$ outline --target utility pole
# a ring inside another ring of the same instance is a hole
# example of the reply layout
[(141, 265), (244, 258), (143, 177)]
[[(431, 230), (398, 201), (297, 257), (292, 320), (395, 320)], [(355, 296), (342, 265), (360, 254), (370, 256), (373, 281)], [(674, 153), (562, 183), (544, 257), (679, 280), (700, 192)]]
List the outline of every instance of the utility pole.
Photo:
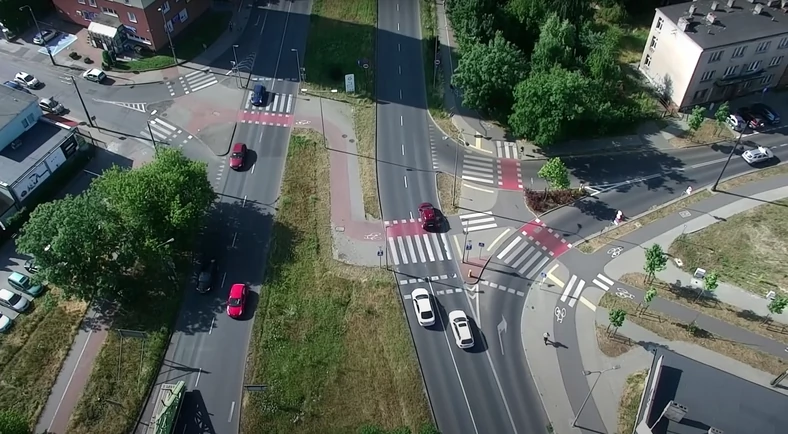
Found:
[[(30, 13), (30, 14), (33, 19), (38, 35), (42, 36), (40, 27), (34, 13), (32, 9), (29, 5), (25, 5), (18, 8), (22, 12), (26, 7)], [(44, 41), (44, 46), (50, 59), (53, 66), (57, 66), (53, 56), (49, 47), (47, 44), (47, 41)]]
[(96, 128), (90, 115), (83, 99), (80, 92), (75, 79), (74, 76), (70, 76), (79, 98), (89, 123), (90, 127)]
[(712, 191), (716, 191), (716, 189), (731, 159), (735, 152), (743, 137), (744, 132), (746, 128), (746, 124), (743, 126), (739, 136), (728, 156), (727, 160), (721, 170), (719, 175), (711, 188)]
[(151, 122), (152, 121), (148, 120), (146, 121), (154, 149), (155, 153), (158, 154), (158, 146), (154, 135), (151, 126)]
[(234, 44), (232, 45), (232, 49), (234, 60), (234, 65), (236, 79), (238, 88), (241, 88), (241, 81), (239, 68), (239, 64), (236, 50), (239, 46), (238, 44)]
[(178, 65), (178, 60), (175, 51), (170, 32), (167, 27), (167, 22), (168, 22), (165, 15), (165, 11), (160, 7), (159, 6), (158, 11), (161, 12), (161, 13), (164, 24), (164, 28), (165, 32), (167, 35), (170, 47), (171, 47), (172, 54), (174, 65)]

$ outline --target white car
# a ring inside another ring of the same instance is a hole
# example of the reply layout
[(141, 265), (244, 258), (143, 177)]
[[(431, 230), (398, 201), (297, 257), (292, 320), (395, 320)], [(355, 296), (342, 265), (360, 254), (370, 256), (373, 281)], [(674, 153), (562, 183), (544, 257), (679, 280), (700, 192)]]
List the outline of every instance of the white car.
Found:
[(0, 303), (18, 312), (24, 312), (29, 306), (29, 301), (25, 298), (8, 290), (3, 288), (4, 289), (0, 289)]
[(35, 35), (33, 39), (33, 43), (39, 45), (43, 45), (48, 42), (52, 40), (58, 33), (54, 30), (49, 29), (45, 29)]
[(104, 80), (106, 76), (105, 72), (99, 69), (94, 68), (87, 71), (83, 73), (82, 77), (90, 81), (94, 82), (99, 83)]
[(20, 72), (15, 75), (15, 81), (20, 84), (28, 88), (34, 89), (40, 86), (40, 82), (38, 79), (31, 75), (25, 72)]
[(774, 158), (774, 154), (770, 149), (760, 146), (756, 149), (748, 150), (742, 153), (742, 157), (747, 163), (752, 165), (767, 161)]
[(0, 333), (8, 330), (12, 324), (12, 320), (8, 317), (4, 315), (0, 314)]
[(450, 324), (458, 347), (464, 349), (472, 348), (474, 344), (473, 334), (471, 328), (470, 323), (465, 313), (461, 310), (453, 310), (448, 315)]
[(425, 327), (431, 326), (435, 324), (435, 313), (432, 307), (429, 294), (427, 290), (423, 288), (416, 288), (411, 294), (414, 308), (419, 324)]

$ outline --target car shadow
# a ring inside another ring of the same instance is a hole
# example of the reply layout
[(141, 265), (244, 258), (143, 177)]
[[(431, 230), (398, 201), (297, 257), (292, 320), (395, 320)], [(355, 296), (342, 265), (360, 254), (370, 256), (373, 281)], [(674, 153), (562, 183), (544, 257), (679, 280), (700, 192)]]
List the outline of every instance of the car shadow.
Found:
[(443, 332), (448, 330), (448, 313), (443, 305), (440, 301), (439, 298), (432, 295), (430, 295), (432, 303), (435, 308), (436, 321), (433, 325), (425, 328), (431, 331), (439, 332)]
[(487, 341), (486, 336), (482, 330), (478, 325), (475, 320), (475, 319), (469, 316), (468, 318), (471, 329), (474, 339), (474, 346), (463, 350), (469, 353), (483, 353), (489, 349)]
[(248, 148), (243, 167), (238, 170), (240, 172), (244, 172), (249, 170), (255, 165), (258, 160), (258, 156), (257, 152), (250, 148)]
[(235, 319), (238, 321), (246, 321), (253, 320), (257, 308), (259, 303), (260, 297), (259, 293), (253, 290), (249, 289), (247, 293), (243, 314), (238, 318)]
[(199, 389), (185, 392), (181, 409), (174, 432), (179, 433), (208, 434), (212, 434), (216, 433), (210, 418), (211, 414), (207, 410), (203, 397)]

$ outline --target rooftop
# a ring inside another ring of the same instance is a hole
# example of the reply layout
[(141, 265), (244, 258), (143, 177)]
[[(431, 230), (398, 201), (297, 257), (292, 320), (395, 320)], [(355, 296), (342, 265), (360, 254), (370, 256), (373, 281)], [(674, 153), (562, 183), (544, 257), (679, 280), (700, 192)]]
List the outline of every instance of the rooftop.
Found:
[[(746, 0), (720, 0), (716, 1), (708, 0), (699, 0), (691, 2), (676, 4), (658, 8), (668, 19), (677, 24), (682, 16), (691, 22), (684, 32), (703, 49), (719, 47), (772, 37), (783, 34), (788, 34), (788, 14), (783, 12), (781, 0), (774, 0), (770, 3), (766, 0), (757, 0), (753, 2)], [(716, 18), (715, 23), (709, 24), (706, 16), (712, 12)], [(762, 9), (760, 14), (754, 14), (755, 5), (760, 5)], [(693, 6), (697, 9), (691, 16), (688, 11)], [(713, 2), (717, 4), (716, 11), (711, 10)], [(771, 7), (766, 5), (772, 3)], [(732, 7), (727, 6), (732, 3)]]
[[(710, 427), (716, 428), (725, 433), (747, 433), (770, 434), (785, 433), (788, 425), (788, 397), (782, 394), (663, 348), (655, 350), (654, 361), (651, 368), (653, 373), (659, 358), (664, 356), (663, 362), (650, 412), (645, 421), (650, 427), (659, 417), (670, 400), (689, 408), (681, 422), (674, 422), (663, 417), (653, 429), (653, 434), (707, 434)], [(647, 384), (646, 397), (651, 391), (651, 377)]]
[(18, 114), (28, 107), (32, 103), (36, 103), (38, 98), (25, 92), (16, 90), (0, 84), (0, 108), (0, 129), (2, 129), (9, 123), (16, 118)]
[(13, 151), (9, 145), (0, 152), (0, 181), (10, 185), (15, 182), (53, 149), (61, 144), (71, 133), (70, 131), (45, 122), (41, 120), (19, 137), (24, 145)]

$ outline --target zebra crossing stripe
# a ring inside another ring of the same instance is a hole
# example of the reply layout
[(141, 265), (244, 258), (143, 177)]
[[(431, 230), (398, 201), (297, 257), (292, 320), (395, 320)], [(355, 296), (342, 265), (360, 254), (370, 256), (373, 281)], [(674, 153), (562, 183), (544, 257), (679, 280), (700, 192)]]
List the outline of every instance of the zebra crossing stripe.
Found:
[(388, 240), (392, 258), (392, 262), (396, 265), (399, 265), (399, 260), (395, 243), (393, 237), (389, 237)]
[(512, 268), (517, 268), (523, 262), (532, 254), (535, 249), (535, 247), (533, 246), (529, 246), (528, 250), (513, 264), (512, 263)]
[(504, 259), (504, 263), (508, 264), (522, 252), (528, 245), (527, 243), (522, 243), (524, 244), (519, 245), (513, 252)]
[(412, 238), (408, 236), (406, 239), (410, 255), (410, 259), (411, 259), (413, 263), (417, 263), (416, 256)]
[(425, 246), (430, 262), (434, 262), (435, 261), (435, 257), (432, 250), (431, 243), (430, 245), (428, 234), (423, 234), (422, 236)]
[(535, 253), (518, 271), (519, 274), (522, 274), (526, 272), (531, 266), (540, 256), (541, 254), (539, 250), (537, 250), (534, 246), (535, 252)]
[[(606, 291), (608, 291), (610, 287), (614, 282), (612, 280), (601, 274), (598, 274), (595, 279), (591, 282), (600, 288)], [(605, 283), (601, 282), (604, 281)]]
[(443, 261), (444, 260), (443, 249), (441, 248), (440, 247), (438, 238), (436, 234), (432, 233), (431, 237), (435, 246), (435, 251), (439, 261)]
[(420, 262), (424, 263), (426, 260), (424, 252), (422, 245), (422, 243), (419, 243), (417, 239), (416, 243), (415, 243), (419, 254)]
[(502, 251), (497, 256), (498, 259), (501, 259), (509, 253), (522, 239), (519, 237), (517, 237)]
[(577, 275), (573, 275), (570, 279), (569, 283), (566, 286), (560, 298), (561, 303), (562, 302), (566, 302), (568, 296), (573, 287), (573, 286), (577, 279)]
[(574, 307), (578, 298), (579, 298), (580, 294), (582, 291), (585, 284), (585, 280), (579, 280), (571, 299), (570, 298), (569, 303), (568, 302), (569, 307)]
[(405, 251), (405, 246), (402, 237), (397, 237), (397, 241), (401, 250), (402, 254), (402, 262), (405, 264), (409, 264), (408, 259), (408, 257)]
[(441, 237), (443, 242), (442, 247), (445, 252), (447, 259), (448, 260), (452, 260), (452, 257), (450, 252), (451, 250), (450, 245), (447, 238), (445, 233), (441, 233)]
[(530, 272), (526, 276), (527, 279), (533, 280), (537, 272), (539, 272), (547, 263), (550, 259), (550, 257), (544, 257), (537, 265), (536, 267), (532, 268)]

